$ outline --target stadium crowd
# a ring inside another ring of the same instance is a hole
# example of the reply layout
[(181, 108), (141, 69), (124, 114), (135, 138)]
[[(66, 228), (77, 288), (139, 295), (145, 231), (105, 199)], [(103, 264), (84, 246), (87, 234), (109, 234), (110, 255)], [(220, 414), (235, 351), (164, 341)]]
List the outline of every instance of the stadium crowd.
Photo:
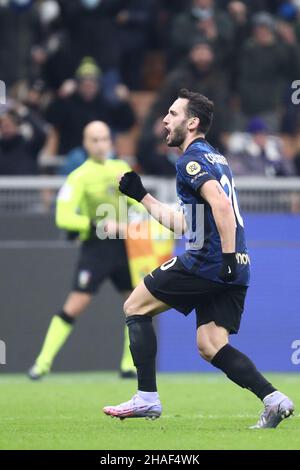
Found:
[(292, 98), (295, 88), (291, 85), (300, 78), (300, 0), (73, 0), (0, 0), (0, 80), (5, 83), (7, 91), (6, 103), (0, 103), (0, 175), (67, 174), (86, 159), (81, 144), (82, 130), (87, 123), (95, 119), (106, 121), (113, 130), (116, 156), (125, 159), (142, 173), (164, 176), (175, 176), (176, 151), (165, 144), (165, 132), (161, 120), (181, 87), (203, 93), (215, 102), (215, 121), (207, 139), (227, 155), (236, 175), (300, 176), (300, 108)]

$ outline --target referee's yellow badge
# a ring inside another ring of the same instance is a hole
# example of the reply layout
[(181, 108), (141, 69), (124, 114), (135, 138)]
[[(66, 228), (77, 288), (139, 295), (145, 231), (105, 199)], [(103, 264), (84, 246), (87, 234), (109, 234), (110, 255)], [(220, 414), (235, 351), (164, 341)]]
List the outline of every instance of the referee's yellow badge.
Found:
[(189, 175), (193, 176), (199, 173), (201, 169), (201, 167), (199, 163), (195, 161), (190, 161), (186, 166), (186, 170)]

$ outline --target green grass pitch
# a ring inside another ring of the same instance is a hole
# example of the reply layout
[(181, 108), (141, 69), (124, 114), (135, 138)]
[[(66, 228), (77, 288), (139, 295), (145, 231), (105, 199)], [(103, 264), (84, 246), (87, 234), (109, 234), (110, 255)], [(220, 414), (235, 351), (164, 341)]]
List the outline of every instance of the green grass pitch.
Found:
[(262, 405), (249, 391), (240, 389), (220, 374), (160, 374), (158, 380), (159, 390), (163, 405), (163, 416), (154, 422), (143, 419), (127, 419), (122, 421), (105, 416), (102, 412), (102, 407), (109, 404), (116, 404), (129, 399), (136, 389), (135, 380), (123, 381), (113, 373), (79, 373), (77, 374), (54, 374), (37, 383), (30, 382), (26, 377), (19, 375), (0, 375), (0, 449), (89, 449), (108, 450), (119, 449), (123, 450), (138, 449), (146, 450), (157, 449), (191, 450), (214, 449), (300, 449), (300, 374), (268, 374), (269, 378), (275, 385), (294, 399), (296, 406), (295, 416), (284, 421), (277, 429), (263, 430), (249, 430), (248, 427), (256, 422)]

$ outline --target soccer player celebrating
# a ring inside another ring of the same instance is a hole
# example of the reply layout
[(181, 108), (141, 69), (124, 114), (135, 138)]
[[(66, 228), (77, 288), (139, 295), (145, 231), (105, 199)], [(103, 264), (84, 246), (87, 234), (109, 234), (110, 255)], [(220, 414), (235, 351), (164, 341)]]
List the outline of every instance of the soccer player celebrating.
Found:
[[(33, 366), (28, 373), (31, 379), (36, 380), (48, 373), (57, 354), (69, 336), (73, 328), (75, 320), (84, 312), (100, 285), (106, 278), (110, 278), (118, 291), (122, 293), (125, 300), (132, 290), (132, 286), (124, 240), (115, 237), (121, 228), (115, 220), (107, 220), (105, 231), (115, 238), (98, 239), (96, 232), (96, 210), (102, 204), (110, 204), (117, 214), (119, 210), (119, 200), (118, 177), (130, 169), (126, 162), (107, 158), (112, 148), (110, 129), (104, 122), (95, 121), (88, 124), (84, 130), (84, 146), (89, 157), (86, 162), (70, 174), (60, 191), (57, 198), (56, 221), (58, 227), (73, 232), (78, 232), (82, 243), (72, 291), (67, 298), (62, 310), (52, 318), (42, 349)], [(136, 372), (129, 349), (128, 331), (126, 326), (124, 350), (120, 368), (122, 378), (136, 377)], [(136, 200), (130, 202), (137, 205)]]
[(172, 307), (187, 315), (195, 308), (197, 321), (197, 344), (201, 356), (215, 367), (223, 371), (230, 380), (254, 393), (264, 404), (264, 410), (255, 428), (274, 428), (293, 413), (294, 406), (291, 400), (265, 379), (248, 357), (229, 344), (229, 335), (238, 333), (249, 280), (249, 258), (246, 247), (243, 220), (240, 213), (232, 173), (225, 158), (204, 139), (213, 119), (213, 103), (203, 95), (183, 89), (179, 93), (178, 99), (173, 103), (163, 121), (167, 132), (166, 142), (170, 146), (179, 147), (183, 153), (177, 163), (177, 194), (183, 206), (183, 213), (173, 211), (146, 191), (139, 176), (134, 172), (126, 172), (120, 181), (120, 190), (125, 194), (141, 202), (151, 215), (163, 224), (169, 220), (172, 231), (188, 233), (188, 244), (186, 252), (155, 269), (135, 289), (123, 305), (129, 330), (130, 347), (138, 378), (138, 390), (132, 399), (117, 406), (106, 406), (103, 411), (108, 415), (121, 418), (136, 417), (158, 418), (162, 411), (156, 384), (156, 370), (155, 363), (157, 348), (156, 338), (151, 317)]

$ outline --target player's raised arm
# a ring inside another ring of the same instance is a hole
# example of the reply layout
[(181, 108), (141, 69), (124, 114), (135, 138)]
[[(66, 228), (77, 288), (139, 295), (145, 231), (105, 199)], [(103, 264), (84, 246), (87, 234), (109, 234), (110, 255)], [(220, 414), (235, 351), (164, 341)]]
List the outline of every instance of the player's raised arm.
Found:
[(150, 215), (167, 228), (180, 235), (184, 233), (186, 229), (186, 224), (184, 216), (182, 212), (172, 210), (168, 205), (161, 202), (148, 193), (144, 187), (139, 175), (133, 171), (125, 173), (120, 179), (119, 190), (124, 194), (142, 203)]
[(232, 204), (217, 180), (210, 180), (203, 184), (200, 190), (200, 194), (208, 203), (211, 207), (214, 219), (221, 239), (223, 262), (221, 271), (219, 277), (225, 281), (229, 281), (234, 279), (236, 274), (236, 259), (235, 255), (236, 247), (236, 222)]

